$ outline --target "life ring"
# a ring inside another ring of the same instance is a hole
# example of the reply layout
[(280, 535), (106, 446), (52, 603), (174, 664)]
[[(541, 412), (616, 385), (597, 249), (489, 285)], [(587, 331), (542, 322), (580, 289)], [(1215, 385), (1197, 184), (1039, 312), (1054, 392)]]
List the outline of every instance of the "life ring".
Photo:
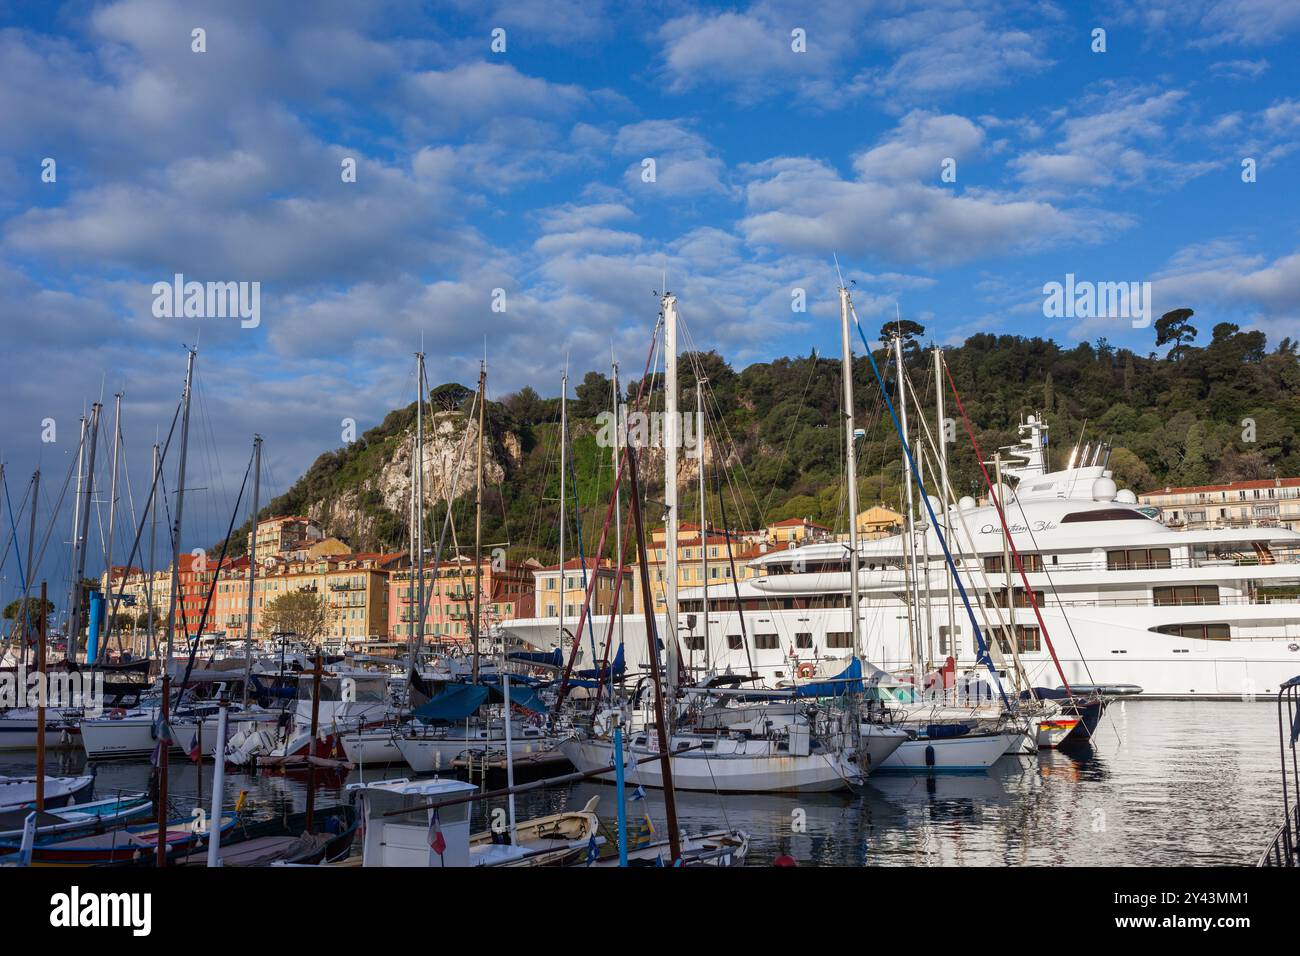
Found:
[(798, 664), (797, 673), (800, 678), (810, 678), (814, 676), (815, 672), (815, 665), (810, 662)]
[(116, 720), (120, 720), (124, 718), (127, 712), (122, 708), (118, 707), (111, 710), (108, 715), (109, 719)]

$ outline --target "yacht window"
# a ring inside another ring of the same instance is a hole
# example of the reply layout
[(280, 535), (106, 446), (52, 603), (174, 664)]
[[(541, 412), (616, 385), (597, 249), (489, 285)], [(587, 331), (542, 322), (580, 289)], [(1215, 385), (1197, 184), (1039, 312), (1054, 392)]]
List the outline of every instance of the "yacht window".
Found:
[[(986, 594), (986, 607), (995, 607), (1007, 608), (1007, 594), (1005, 589), (1000, 589), (994, 592)], [(1014, 607), (1030, 607), (1028, 592), (1017, 586), (1014, 590)], [(1044, 592), (1040, 590), (1033, 590), (1034, 604), (1039, 607), (1044, 607)]]
[(1022, 653), (1031, 652), (1042, 652), (1040, 628), (1034, 626), (1016, 625), (1016, 636), (1018, 652)]
[(811, 649), (813, 646), (813, 638), (811, 633), (800, 632), (795, 635), (797, 648), (802, 649)]
[(1137, 549), (1115, 550), (1107, 551), (1107, 570), (1146, 570), (1156, 568), (1171, 568), (1171, 553), (1169, 548), (1139, 548)]
[(705, 646), (705, 640), (703, 635), (689, 634), (686, 639), (688, 649), (692, 651), (703, 651)]
[(852, 632), (827, 632), (826, 637), (826, 646), (830, 648), (843, 649), (852, 647)]
[(1061, 523), (1071, 523), (1128, 520), (1147, 520), (1147, 516), (1131, 509), (1123, 508), (1112, 508), (1070, 513), (1062, 517)]
[(1181, 605), (1215, 605), (1220, 604), (1219, 586), (1215, 585), (1186, 585), (1182, 586), (1153, 587), (1153, 603), (1158, 606)]
[[(983, 558), (985, 571), (989, 573), (1007, 573), (1008, 568), (1003, 555), (990, 555)], [(1020, 559), (1026, 572), (1041, 572), (1043, 568), (1042, 556), (1035, 553), (1020, 553)], [(1010, 570), (1017, 571), (1015, 560), (1012, 556), (1010, 563)]]
[(1159, 633), (1188, 638), (1222, 641), (1231, 640), (1230, 627), (1228, 623), (1203, 623), (1196, 624), (1163, 625), (1153, 629)]
[(742, 635), (733, 635), (727, 635), (728, 648), (731, 650), (740, 650), (744, 648), (744, 640)]
[(755, 634), (755, 645), (756, 649), (767, 650), (776, 650), (779, 646), (778, 634), (773, 633), (764, 634)]

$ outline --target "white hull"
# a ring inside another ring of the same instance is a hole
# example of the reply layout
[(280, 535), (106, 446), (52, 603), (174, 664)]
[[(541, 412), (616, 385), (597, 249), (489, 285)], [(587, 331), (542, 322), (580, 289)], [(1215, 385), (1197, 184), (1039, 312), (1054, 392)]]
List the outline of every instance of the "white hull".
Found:
[[(154, 716), (147, 712), (141, 715), (129, 715), (120, 719), (100, 718), (83, 720), (81, 724), (81, 742), (89, 760), (151, 755), (158, 744), (154, 736)], [(200, 721), (195, 718), (173, 718), (169, 721), (175, 738), (170, 749), (174, 751), (188, 752), (197, 735), (205, 756), (211, 756), (217, 740), (218, 717), (214, 714), (203, 719), (201, 734), (198, 729)], [(274, 713), (256, 721), (233, 713), (229, 718), (230, 726), (228, 733), (233, 736), (237, 728), (249, 722), (274, 726), (276, 719)]]
[[(671, 769), (674, 789), (688, 791), (750, 793), (828, 792), (845, 789), (851, 785), (836, 755), (824, 753), (796, 756), (769, 754), (766, 741), (751, 741), (762, 753), (751, 756), (706, 756), (696, 752), (672, 756)], [(574, 738), (561, 743), (561, 750), (579, 771), (588, 772), (613, 765), (613, 744), (599, 739), (581, 740)], [(653, 760), (633, 766), (633, 762), (650, 755), (649, 751), (627, 748), (625, 752), (625, 778), (628, 786), (644, 786), (659, 789), (663, 787), (661, 761)], [(611, 771), (594, 778), (607, 782), (615, 782), (615, 773)]]
[[(12, 751), (35, 750), (38, 742), (37, 721), (32, 717), (6, 715), (0, 718), (0, 752)], [(47, 718), (44, 733), (46, 749), (68, 749), (76, 746), (75, 734), (69, 728), (61, 726)]]
[(879, 768), (879, 772), (927, 773), (932, 772), (976, 772), (986, 770), (1018, 743), (1021, 734), (1007, 733), (985, 735), (973, 734), (961, 737), (930, 740), (924, 739), (911, 740), (899, 747)]
[[(1138, 685), (1144, 698), (1269, 700), (1280, 685), (1300, 672), (1300, 605), (1268, 605), (1181, 609), (1204, 619), (1230, 611), (1234, 620), (1286, 618), (1276, 639), (1212, 641), (1151, 632), (1150, 628), (1167, 621), (1178, 608), (1103, 606), (1069, 609), (1068, 619), (1050, 606), (1041, 611), (1049, 633), (1054, 635), (1063, 672), (1071, 685)], [(823, 670), (833, 669), (835, 660), (846, 660), (852, 651), (828, 647), (827, 633), (849, 631), (851, 624), (848, 608), (802, 610), (774, 608), (759, 615), (746, 611), (744, 623), (752, 641), (757, 628), (777, 635), (777, 649), (731, 649), (723, 636), (741, 634), (740, 615), (734, 612), (709, 612), (710, 663), (717, 672), (748, 673), (751, 664), (767, 687), (794, 677), (800, 663), (821, 663)], [(871, 635), (866, 651), (867, 660), (890, 672), (908, 672), (912, 666), (906, 623), (894, 606), (863, 602), (861, 632)], [(623, 629), (629, 678), (648, 669), (644, 617), (626, 614)], [(503, 621), (503, 630), (546, 652), (555, 644), (556, 618)], [(1020, 654), (1032, 685), (1056, 688), (1062, 683), (1044, 642), (1043, 649)], [(787, 656), (799, 633), (811, 633), (814, 649)], [(958, 664), (962, 670), (974, 667), (967, 636)], [(1032, 609), (1016, 609), (1017, 624), (1035, 625)], [(599, 615), (592, 620), (596, 634), (605, 633), (609, 619)], [(946, 624), (946, 607), (935, 607), (935, 629)], [(958, 624), (970, 632), (962, 607), (957, 604)], [(702, 654), (697, 652), (687, 665), (702, 665)]]
[(358, 766), (399, 764), (405, 762), (405, 758), (397, 744), (393, 730), (389, 728), (381, 728), (346, 734), (342, 738), (342, 743), (349, 762)]
[[(417, 773), (436, 773), (451, 770), (456, 759), (466, 753), (480, 754), (490, 751), (505, 752), (505, 739), (502, 734), (488, 737), (447, 736), (443, 737), (434, 736), (398, 737), (395, 742), (402, 758)], [(550, 750), (557, 742), (555, 737), (538, 736), (512, 740), (511, 752), (515, 757)]]

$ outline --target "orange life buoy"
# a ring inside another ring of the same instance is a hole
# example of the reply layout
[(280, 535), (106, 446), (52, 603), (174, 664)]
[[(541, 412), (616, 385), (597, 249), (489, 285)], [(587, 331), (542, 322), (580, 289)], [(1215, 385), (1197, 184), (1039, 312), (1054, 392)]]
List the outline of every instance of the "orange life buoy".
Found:
[(810, 678), (814, 676), (815, 672), (815, 667), (811, 662), (806, 662), (798, 665), (797, 673), (800, 678)]
[(119, 707), (111, 710), (108, 716), (113, 720), (119, 720), (124, 718), (126, 713), (124, 709)]

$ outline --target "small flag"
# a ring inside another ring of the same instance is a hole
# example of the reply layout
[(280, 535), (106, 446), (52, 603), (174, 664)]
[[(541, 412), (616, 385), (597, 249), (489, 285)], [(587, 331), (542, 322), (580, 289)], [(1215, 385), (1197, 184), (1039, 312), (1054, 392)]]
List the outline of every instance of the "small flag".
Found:
[(188, 755), (190, 760), (197, 764), (201, 758), (201, 749), (197, 733), (197, 731), (193, 738), (190, 746)]
[(663, 859), (662, 854), (656, 855), (656, 861), (655, 865), (660, 868), (664, 867), (664, 863)]
[(598, 857), (598, 844), (594, 832), (588, 842), (586, 863), (589, 867)]
[(636, 801), (644, 799), (646, 795), (646, 793), (643, 786), (638, 785), (633, 792), (631, 796), (631, 800)]
[(435, 809), (430, 823), (429, 834), (429, 845), (433, 850), (441, 859), (446, 849), (446, 842), (440, 827), (440, 819), (437, 809)]

